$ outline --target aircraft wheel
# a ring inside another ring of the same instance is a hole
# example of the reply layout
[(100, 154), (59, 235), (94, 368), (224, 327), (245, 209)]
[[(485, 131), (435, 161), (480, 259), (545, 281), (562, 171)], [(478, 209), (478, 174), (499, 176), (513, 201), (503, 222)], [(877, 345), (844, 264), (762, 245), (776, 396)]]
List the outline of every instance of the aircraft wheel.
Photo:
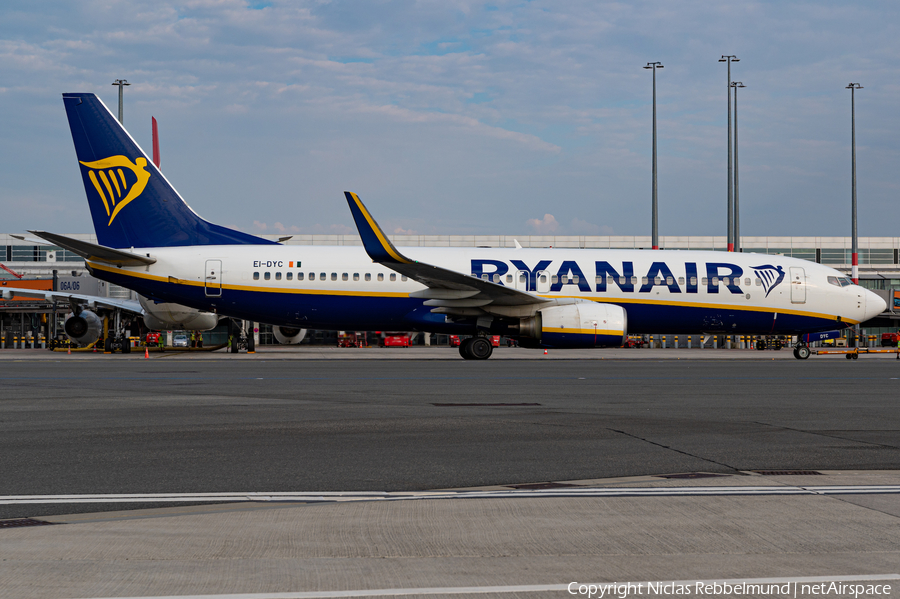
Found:
[(811, 350), (806, 345), (795, 348), (795, 356), (799, 359), (804, 360), (809, 358), (811, 354)]
[(462, 358), (469, 360), (473, 358), (469, 350), (471, 343), (474, 339), (470, 338), (461, 341), (459, 347), (459, 352)]
[(491, 341), (483, 337), (477, 337), (472, 339), (469, 348), (469, 352), (473, 359), (482, 360), (488, 359), (492, 355), (493, 347)]

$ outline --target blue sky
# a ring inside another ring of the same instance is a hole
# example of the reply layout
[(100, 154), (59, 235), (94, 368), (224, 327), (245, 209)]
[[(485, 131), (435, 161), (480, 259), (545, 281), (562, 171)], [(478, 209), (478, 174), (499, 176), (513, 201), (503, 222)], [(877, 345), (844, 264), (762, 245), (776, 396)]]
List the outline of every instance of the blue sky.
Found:
[(726, 218), (726, 69), (718, 60), (723, 53), (738, 55), (731, 78), (747, 85), (739, 94), (741, 227), (744, 235), (844, 236), (850, 226), (850, 81), (865, 86), (856, 96), (860, 232), (861, 236), (898, 236), (898, 100), (900, 96), (900, 6), (895, 2), (623, 2), (313, 1), (190, 0), (183, 2), (7, 0), (0, 8), (0, 232), (16, 233), (33, 228), (81, 234), (92, 230), (60, 93), (94, 91), (115, 112), (118, 78), (127, 79), (125, 125), (149, 152), (151, 114), (159, 120), (163, 170), (188, 203), (207, 219), (254, 233), (353, 233), (353, 224), (341, 191), (357, 191), (389, 233), (484, 234), (649, 235), (650, 227), (651, 77), (645, 63), (660, 60), (666, 68), (658, 72), (659, 196), (661, 235), (724, 235)]

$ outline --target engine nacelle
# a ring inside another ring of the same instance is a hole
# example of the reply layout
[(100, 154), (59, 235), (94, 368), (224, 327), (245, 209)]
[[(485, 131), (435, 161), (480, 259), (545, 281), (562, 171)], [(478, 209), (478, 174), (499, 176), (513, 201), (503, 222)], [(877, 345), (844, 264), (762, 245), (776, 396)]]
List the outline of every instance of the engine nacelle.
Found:
[(217, 326), (220, 317), (216, 314), (195, 309), (175, 303), (158, 303), (139, 295), (138, 297), (141, 305), (145, 311), (143, 318), (145, 325), (152, 330), (173, 330), (204, 331), (211, 330)]
[(302, 329), (283, 327), (275, 325), (273, 328), (273, 333), (277, 341), (281, 344), (299, 344), (304, 339), (308, 329)]
[(627, 318), (625, 310), (620, 306), (590, 302), (580, 302), (572, 304), (550, 307), (538, 311), (534, 317), (521, 319), (519, 330), (523, 345), (527, 346), (535, 342), (541, 346), (560, 348), (620, 347), (624, 342), (627, 332)]
[(84, 346), (96, 341), (102, 334), (103, 323), (101, 318), (96, 314), (88, 310), (83, 310), (78, 314), (70, 313), (66, 318), (64, 325), (64, 329), (68, 337), (77, 344)]

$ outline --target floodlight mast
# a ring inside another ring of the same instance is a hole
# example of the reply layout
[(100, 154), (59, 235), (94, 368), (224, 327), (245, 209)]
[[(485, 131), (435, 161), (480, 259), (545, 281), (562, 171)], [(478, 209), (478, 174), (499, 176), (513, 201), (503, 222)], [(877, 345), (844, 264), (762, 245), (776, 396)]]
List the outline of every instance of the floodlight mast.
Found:
[(652, 227), (652, 249), (656, 250), (659, 249), (658, 229), (658, 197), (657, 174), (657, 139), (656, 96), (656, 68), (664, 68), (660, 62), (648, 62), (644, 68), (652, 70), (653, 75), (652, 79), (653, 83), (652, 94), (653, 113), (652, 118)]
[(738, 62), (739, 60), (735, 55), (722, 55), (718, 62), (727, 62), (727, 89), (728, 119), (728, 154), (727, 177), (727, 208), (728, 218), (727, 229), (728, 251), (734, 251), (734, 238), (733, 211), (734, 207), (733, 198), (733, 179), (731, 109), (731, 86), (730, 67), (732, 62)]
[(858, 284), (858, 247), (857, 224), (857, 191), (856, 168), (855, 125), (855, 90), (864, 88), (858, 83), (850, 83), (845, 89), (851, 89), (851, 152), (852, 174), (852, 199), (851, 203), (852, 221), (851, 251), (852, 255), (851, 262), (852, 271), (851, 276), (854, 284)]
[(733, 226), (734, 252), (742, 252), (740, 232), (739, 199), (739, 179), (738, 156), (738, 89), (746, 87), (742, 82), (732, 82), (730, 87), (734, 88), (734, 171), (733, 175), (734, 183), (734, 190), (733, 207), (734, 217)]
[(124, 86), (132, 85), (126, 81), (128, 80), (118, 79), (111, 84), (119, 87), (118, 98), (118, 119), (120, 124), (124, 126), (123, 98)]

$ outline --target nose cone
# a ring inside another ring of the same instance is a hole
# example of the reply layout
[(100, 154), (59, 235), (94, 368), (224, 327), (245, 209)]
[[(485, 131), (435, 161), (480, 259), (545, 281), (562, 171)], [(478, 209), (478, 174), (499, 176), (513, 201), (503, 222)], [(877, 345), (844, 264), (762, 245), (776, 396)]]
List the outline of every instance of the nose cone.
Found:
[(864, 297), (865, 301), (864, 316), (863, 321), (876, 317), (887, 309), (887, 304), (883, 298), (870, 290), (866, 290)]

